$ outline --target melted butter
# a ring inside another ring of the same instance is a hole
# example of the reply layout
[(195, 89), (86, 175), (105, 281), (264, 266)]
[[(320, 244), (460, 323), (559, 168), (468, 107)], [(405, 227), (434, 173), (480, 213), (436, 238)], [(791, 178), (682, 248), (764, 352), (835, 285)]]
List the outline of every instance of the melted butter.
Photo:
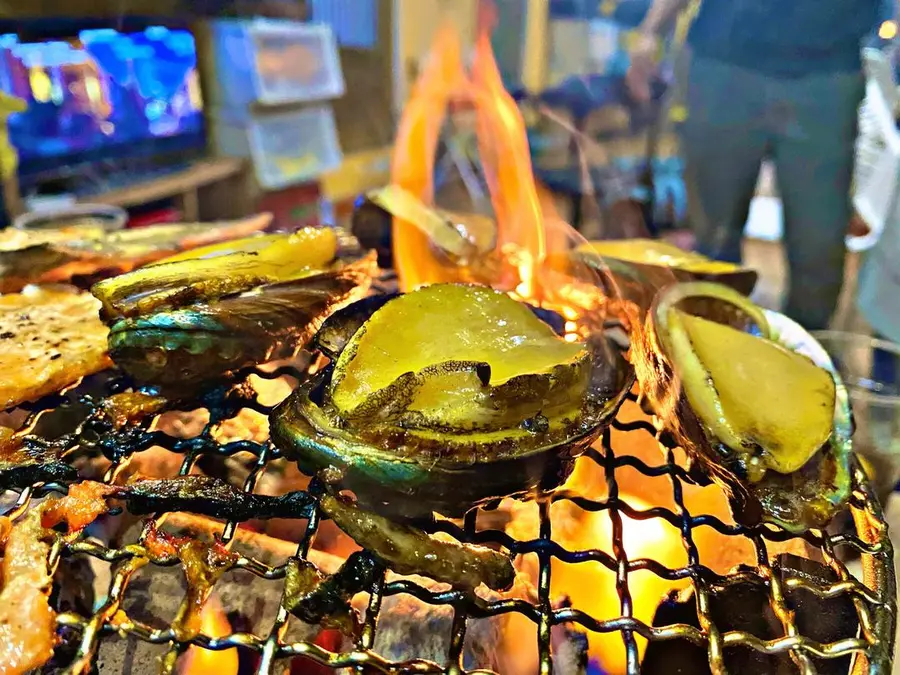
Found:
[(386, 304), (355, 334), (338, 359), (332, 398), (339, 408), (348, 409), (356, 406), (370, 395), (388, 386), (403, 374), (454, 361), (486, 363), (490, 365), (489, 384), (494, 387), (520, 375), (547, 373), (556, 366), (573, 364), (586, 356), (584, 344), (566, 342), (526, 307), (502, 293), (483, 287), (449, 284), (426, 287), (404, 295)]
[[(806, 358), (775, 343), (709, 320), (672, 310), (685, 330), (695, 353), (707, 374), (704, 382), (684, 381), (684, 386), (692, 407), (703, 419), (705, 425), (736, 452), (749, 451), (756, 447), (762, 450), (764, 466), (753, 464), (751, 480), (760, 478), (766, 466), (784, 474), (800, 469), (831, 435), (835, 401), (835, 386), (831, 375)], [(728, 439), (732, 434), (741, 444)]]
[(729, 263), (714, 261), (698, 253), (686, 251), (666, 242), (646, 239), (595, 241), (584, 246), (583, 250), (593, 251), (601, 256), (613, 258), (627, 262), (653, 265), (680, 269), (691, 272), (716, 273), (725, 273), (739, 270), (739, 266)]

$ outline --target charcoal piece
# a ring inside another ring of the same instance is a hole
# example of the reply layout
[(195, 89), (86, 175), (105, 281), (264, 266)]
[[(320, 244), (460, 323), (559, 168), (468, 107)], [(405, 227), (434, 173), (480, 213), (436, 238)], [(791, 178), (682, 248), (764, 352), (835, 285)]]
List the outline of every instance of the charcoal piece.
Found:
[[(720, 632), (745, 631), (763, 640), (777, 639), (784, 636), (784, 630), (770, 603), (770, 593), (762, 579), (750, 576), (744, 580), (713, 591), (710, 599), (711, 619)], [(823, 644), (855, 636), (858, 629), (858, 621), (851, 595), (845, 594), (829, 599), (821, 599), (805, 589), (785, 590), (787, 606), (795, 613), (794, 619), (800, 634)], [(710, 672), (707, 650), (683, 640), (671, 640), (662, 642), (650, 642), (642, 663), (642, 674), (647, 675), (700, 675)], [(725, 666), (730, 675), (758, 675), (762, 673), (777, 675), (792, 675), (798, 671), (789, 654), (766, 655), (749, 647), (725, 648)], [(774, 560), (773, 569), (783, 580), (789, 577), (801, 577), (816, 586), (823, 587), (838, 580), (836, 574), (823, 564), (790, 554), (781, 554)], [(680, 623), (699, 628), (694, 593), (674, 594), (661, 604), (654, 618), (653, 626), (659, 627)], [(813, 659), (818, 673), (822, 675), (845, 675), (849, 671), (851, 656), (832, 659)], [(738, 572), (750, 572), (750, 568), (739, 568)]]
[(135, 515), (163, 512), (184, 511), (234, 521), (244, 521), (252, 519), (285, 518), (309, 518), (315, 502), (306, 492), (298, 491), (275, 497), (247, 493), (218, 478), (196, 475), (164, 479), (148, 479), (138, 481), (117, 490), (113, 496), (126, 500), (128, 511)]
[(381, 568), (370, 555), (359, 552), (351, 554), (338, 571), (329, 576), (324, 574), (311, 562), (293, 557), (289, 562), (286, 575), (284, 607), (293, 615), (310, 624), (318, 624), (325, 628), (337, 629), (347, 636), (356, 636), (361, 626), (355, 611), (349, 604), (353, 596), (370, 588)]
[[(799, 588), (786, 592), (786, 601), (789, 608), (795, 612), (795, 621), (800, 634), (825, 644), (857, 635), (859, 618), (851, 594), (845, 593), (830, 599), (821, 599), (808, 590)], [(775, 564), (776, 569), (783, 579), (789, 576), (801, 578), (816, 587), (824, 587), (839, 581), (837, 574), (830, 568), (822, 564), (788, 553), (777, 556)], [(824, 675), (849, 673), (850, 656), (836, 659), (816, 661), (818, 673)]]
[[(398, 662), (414, 659), (426, 659), (447, 668), (455, 610), (450, 605), (430, 605), (410, 595), (400, 594), (385, 597), (379, 614), (373, 651), (387, 660)], [(509, 640), (507, 615), (468, 620), (462, 653), (466, 670), (483, 669), (501, 673), (538, 672), (537, 653), (533, 634), (525, 633), (521, 641)], [(587, 635), (577, 627), (559, 624), (551, 628), (551, 645), (553, 657), (552, 675), (584, 675), (587, 670)], [(424, 578), (415, 578), (415, 582), (434, 591), (434, 583)], [(527, 660), (522, 657), (532, 649), (533, 668), (522, 669)], [(492, 594), (491, 600), (496, 600), (499, 596)]]
[[(50, 598), (50, 606), (57, 612), (73, 612), (85, 617), (90, 616), (93, 611), (95, 597), (94, 588), (94, 573), (89, 559), (85, 556), (69, 556), (60, 559), (53, 576), (53, 586)], [(40, 669), (41, 675), (62, 675), (71, 664), (76, 656), (81, 636), (78, 630), (68, 627), (61, 627), (56, 631), (60, 639), (49, 662)]]

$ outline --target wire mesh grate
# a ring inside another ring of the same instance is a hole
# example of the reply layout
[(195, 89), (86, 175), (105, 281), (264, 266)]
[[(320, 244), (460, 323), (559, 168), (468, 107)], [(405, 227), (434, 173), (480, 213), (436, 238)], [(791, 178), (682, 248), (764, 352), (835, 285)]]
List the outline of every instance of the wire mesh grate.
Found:
[[(89, 615), (65, 610), (57, 616), (58, 625), (74, 635), (74, 656), (63, 672), (92, 672), (102, 641), (129, 638), (168, 647), (160, 669), (175, 673), (175, 660), (192, 644), (216, 651), (240, 646), (258, 654), (253, 672), (276, 673), (287, 658), (302, 657), (331, 668), (355, 668), (358, 672), (467, 673), (462, 657), (469, 619), (519, 613), (536, 624), (540, 673), (553, 673), (552, 628), (563, 623), (602, 633), (618, 632), (624, 645), (627, 673), (641, 672), (639, 637), (652, 642), (679, 641), (704, 649), (711, 672), (726, 673), (726, 651), (741, 646), (762, 654), (789, 654), (797, 673), (816, 673), (816, 660), (855, 655), (853, 672), (887, 673), (891, 663), (895, 617), (895, 587), (892, 552), (883, 517), (859, 467), (855, 468), (851, 507), (856, 532), (835, 534), (812, 530), (801, 536), (834, 573), (836, 580), (823, 585), (773, 568), (769, 547), (797, 536), (771, 527), (746, 528), (705, 513), (690, 513), (684, 491), (692, 478), (676, 457), (676, 447), (650, 423), (619, 418), (582, 460), (595, 463), (606, 478), (606, 496), (598, 499), (564, 489), (536, 497), (539, 519), (538, 537), (520, 540), (500, 528), (478, 529), (476, 511), (459, 522), (437, 519), (427, 529), (452, 535), (460, 541), (501, 546), (519, 556), (535, 555), (538, 562), (535, 601), (516, 598), (485, 599), (459, 590), (435, 590), (409, 579), (378, 576), (371, 588), (363, 628), (354, 648), (332, 651), (311, 641), (287, 641), (288, 612), (281, 601), (267, 633), (237, 630), (223, 637), (198, 636), (189, 642), (179, 642), (171, 625), (161, 628), (122, 612), (135, 571), (152, 572), (158, 563), (147, 564), (141, 542), (148, 531), (146, 523), (138, 540), (113, 547), (85, 534), (71, 539), (60, 534), (51, 550), (50, 570), (64, 557), (89, 557), (113, 565), (108, 590)], [(266, 467), (282, 456), (268, 441), (246, 437), (219, 442), (214, 434), (219, 425), (247, 409), (266, 415), (275, 407), (263, 404), (245, 372), (236, 386), (222, 389), (191, 404), (210, 413), (201, 434), (185, 439), (159, 429), (156, 417), (90, 438), (90, 421), (106, 395), (128, 390), (130, 383), (121, 373), (106, 373), (97, 382), (86, 383), (35, 404), (22, 426), (40, 435), (62, 411), (81, 409), (85, 416), (56, 442), (65, 448), (65, 461), (75, 463), (83, 456), (103, 454), (109, 462), (101, 480), (112, 484), (134, 458), (156, 445), (181, 455), (179, 474), (183, 476), (206, 457), (223, 458), (246, 452), (254, 458), (241, 489), (253, 494)], [(383, 600), (406, 593), (430, 605), (453, 608), (452, 632), (445, 664), (419, 659), (392, 661), (374, 652)], [(568, 564), (598, 563), (615, 574), (615, 584), (607, 590), (618, 595), (620, 616), (601, 619), (569, 605), (555, 605), (551, 596), (551, 569), (554, 559)], [(695, 595), (698, 624), (650, 625), (634, 616), (633, 595), (637, 587), (633, 576), (642, 571), (672, 582), (689, 580)], [(710, 605), (719, 592), (749, 580), (765, 584), (771, 609), (783, 628), (782, 636), (766, 640), (748, 631), (722, 629)], [(786, 596), (800, 589), (827, 603), (842, 596), (852, 598), (859, 626), (855, 634), (824, 644), (802, 633)], [(610, 546), (568, 551), (553, 535), (550, 507), (568, 502), (590, 513), (608, 512), (612, 534)], [(663, 521), (680, 533), (687, 564), (673, 569), (650, 557), (630, 559), (624, 541), (625, 521)], [(747, 539), (755, 547), (756, 565), (724, 576), (707, 567), (695, 539), (695, 531), (705, 526), (726, 537)], [(620, 492), (620, 475), (626, 467), (647, 479), (668, 480), (674, 507), (635, 508)], [(614, 434), (654, 436), (660, 445), (660, 465), (652, 465), (626, 452), (617, 452)], [(272, 565), (240, 554), (234, 567), (272, 584), (283, 584), (287, 564)], [(62, 484), (38, 484), (22, 491), (7, 515), (16, 516), (38, 497), (67, 489)], [(322, 519), (315, 508), (296, 549), (296, 556), (308, 558)], [(864, 580), (856, 581), (835, 551), (841, 546), (859, 551), (864, 563)], [(291, 365), (272, 370), (253, 369), (252, 373), (263, 380), (300, 379), (304, 373)], [(226, 545), (234, 539), (239, 522), (223, 523), (220, 536)]]

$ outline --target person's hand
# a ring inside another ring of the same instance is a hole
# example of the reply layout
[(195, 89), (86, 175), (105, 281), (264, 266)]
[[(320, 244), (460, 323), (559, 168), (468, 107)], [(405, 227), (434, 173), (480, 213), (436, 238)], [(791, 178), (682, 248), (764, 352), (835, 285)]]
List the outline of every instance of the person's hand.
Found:
[(855, 211), (854, 211), (848, 227), (848, 234), (853, 237), (862, 237), (866, 236), (870, 233), (871, 229), (866, 221)]
[(632, 98), (639, 103), (648, 103), (651, 98), (651, 82), (657, 71), (657, 59), (660, 43), (658, 37), (648, 32), (641, 32), (636, 35), (635, 40), (630, 50), (630, 63), (625, 79), (627, 88)]

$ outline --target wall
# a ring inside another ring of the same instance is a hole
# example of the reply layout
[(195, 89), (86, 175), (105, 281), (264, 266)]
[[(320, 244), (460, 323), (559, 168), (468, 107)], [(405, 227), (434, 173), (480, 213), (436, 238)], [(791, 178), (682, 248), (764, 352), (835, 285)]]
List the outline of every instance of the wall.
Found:
[[(476, 36), (478, 0), (394, 0), (398, 22), (395, 67), (395, 106), (400, 109), (408, 96), (419, 61), (427, 54), (435, 31), (444, 19), (451, 19), (458, 27), (464, 45), (471, 46)], [(546, 74), (546, 40), (549, 6), (549, 0), (493, 0), (500, 4), (507, 2), (524, 2), (528, 5), (525, 26), (525, 48), (522, 56), (521, 75), (522, 81), (529, 89), (538, 90), (544, 86)]]
[(459, 30), (464, 45), (469, 46), (473, 44), (476, 30), (477, 10), (478, 0), (394, 0), (396, 9), (398, 48), (395, 63), (395, 106), (400, 110), (407, 98), (420, 60), (428, 53), (435, 31), (445, 19), (452, 20)]

